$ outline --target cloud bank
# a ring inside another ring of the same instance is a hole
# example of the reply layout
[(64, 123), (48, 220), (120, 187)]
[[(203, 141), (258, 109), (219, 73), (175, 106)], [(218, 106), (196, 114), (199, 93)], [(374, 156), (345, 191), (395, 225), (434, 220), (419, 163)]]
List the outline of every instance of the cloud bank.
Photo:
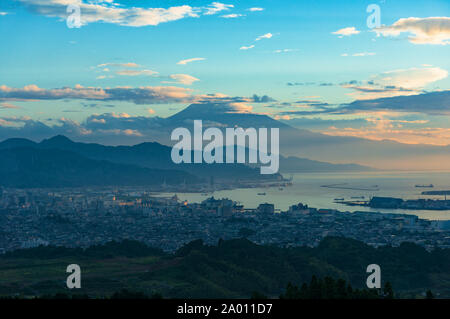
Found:
[(225, 4), (218, 2), (214, 2), (206, 6), (200, 7), (192, 7), (189, 5), (183, 5), (164, 8), (124, 7), (112, 0), (108, 1), (67, 0), (17, 0), (30, 11), (44, 16), (65, 19), (68, 17), (67, 8), (70, 5), (79, 5), (81, 13), (81, 25), (100, 22), (132, 27), (155, 26), (159, 24), (182, 19), (190, 17), (197, 18), (203, 15), (213, 15), (234, 7), (233, 5)]
[(22, 88), (13, 88), (3, 85), (0, 88), (0, 100), (21, 101), (51, 100), (72, 99), (94, 100), (101, 101), (126, 101), (138, 104), (152, 104), (179, 103), (194, 100), (189, 89), (171, 86), (139, 87), (140, 88), (122, 87), (109, 88), (91, 87), (85, 87), (78, 85), (72, 88), (68, 87), (49, 89), (41, 88), (35, 85), (29, 85)]
[(448, 74), (448, 71), (437, 67), (423, 67), (419, 68), (402, 69), (389, 71), (373, 76), (368, 80), (363, 82), (353, 81), (340, 84), (345, 88), (351, 89), (355, 92), (349, 94), (353, 97), (360, 100), (365, 99), (371, 99), (389, 97), (411, 95), (416, 95), (422, 93), (425, 87), (437, 81), (447, 78)]
[(400, 19), (390, 26), (383, 26), (374, 30), (378, 34), (385, 36), (397, 37), (403, 33), (406, 33), (410, 34), (409, 41), (414, 44), (419, 44), (446, 45), (450, 44), (450, 17), (437, 17), (419, 18), (412, 17)]

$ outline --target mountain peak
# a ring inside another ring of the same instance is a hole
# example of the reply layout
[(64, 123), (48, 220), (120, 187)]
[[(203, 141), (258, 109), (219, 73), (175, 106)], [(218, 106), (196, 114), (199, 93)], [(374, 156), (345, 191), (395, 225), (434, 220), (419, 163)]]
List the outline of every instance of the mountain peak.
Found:
[(173, 119), (183, 118), (196, 119), (200, 119), (203, 117), (226, 114), (233, 110), (228, 104), (224, 103), (194, 103), (174, 115), (168, 118)]
[(48, 139), (44, 139), (40, 144), (45, 145), (59, 146), (62, 145), (73, 144), (74, 142), (65, 136), (63, 135), (57, 135)]
[(248, 112), (241, 112), (228, 103), (197, 103), (191, 105), (179, 112), (168, 118), (167, 119), (170, 124), (179, 125), (182, 123), (186, 124), (187, 121), (198, 120), (209, 121), (209, 122), (228, 125), (228, 127), (233, 127), (237, 126), (244, 127), (253, 127), (257, 128), (264, 127), (270, 127), (287, 128), (287, 125), (272, 118), (266, 115)]

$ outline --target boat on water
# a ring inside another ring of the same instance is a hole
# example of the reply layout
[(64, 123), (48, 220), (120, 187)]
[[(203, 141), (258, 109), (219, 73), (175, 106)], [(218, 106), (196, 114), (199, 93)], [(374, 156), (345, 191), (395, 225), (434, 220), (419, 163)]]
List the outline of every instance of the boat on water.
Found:
[(430, 185), (415, 185), (416, 188), (432, 188), (435, 186), (432, 184), (428, 184)]
[(261, 196), (265, 196), (266, 195), (265, 191), (264, 193), (257, 193), (257, 195)]
[(342, 201), (346, 199), (343, 198), (335, 198), (334, 201)]

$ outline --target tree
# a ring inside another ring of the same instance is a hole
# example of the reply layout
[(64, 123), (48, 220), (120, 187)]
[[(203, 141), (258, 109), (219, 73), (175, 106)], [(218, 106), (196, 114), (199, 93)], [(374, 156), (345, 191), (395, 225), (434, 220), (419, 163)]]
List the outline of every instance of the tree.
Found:
[(299, 288), (291, 283), (288, 283), (286, 290), (286, 291), (284, 294), (280, 295), (280, 299), (300, 299), (301, 296)]
[(387, 299), (394, 299), (394, 294), (392, 286), (390, 282), (386, 282), (383, 290), (384, 298)]
[(259, 292), (256, 291), (252, 293), (251, 298), (251, 299), (256, 300), (268, 299), (269, 298), (265, 295)]
[(305, 283), (299, 288), (291, 283), (288, 284), (285, 293), (280, 295), (280, 299), (368, 299), (393, 298), (394, 294), (390, 282), (385, 286), (386, 295), (380, 295), (379, 290), (371, 289), (353, 289), (350, 283), (347, 284), (345, 280), (341, 279), (335, 279), (331, 277), (326, 277), (322, 279), (313, 276), (309, 285)]
[(338, 279), (336, 283), (336, 298), (339, 299), (346, 299), (348, 294), (347, 292), (346, 285), (346, 281), (342, 279)]
[(317, 278), (317, 277), (313, 275), (310, 284), (310, 298), (313, 299), (322, 299), (322, 281), (318, 279)]
[(122, 291), (116, 292), (111, 296), (111, 299), (148, 299), (148, 296), (141, 292), (135, 292), (124, 289), (120, 290)]
[(239, 237), (246, 238), (251, 236), (255, 234), (256, 232), (254, 230), (244, 227), (239, 230), (238, 235)]

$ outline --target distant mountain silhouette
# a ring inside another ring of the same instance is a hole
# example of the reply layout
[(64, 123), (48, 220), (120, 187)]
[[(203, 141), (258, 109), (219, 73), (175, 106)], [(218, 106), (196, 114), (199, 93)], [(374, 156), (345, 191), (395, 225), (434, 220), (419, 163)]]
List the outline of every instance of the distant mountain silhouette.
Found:
[(280, 159), (280, 172), (283, 173), (308, 172), (337, 172), (341, 171), (344, 172), (371, 171), (376, 170), (370, 167), (356, 164), (333, 164), (325, 162), (315, 161), (307, 159), (290, 156), (291, 157), (285, 157), (281, 156)]
[[(258, 128), (263, 127), (280, 129), (280, 153), (285, 156), (292, 156), (310, 159), (323, 162), (356, 163), (371, 166), (381, 165), (394, 168), (409, 169), (405, 165), (409, 163), (414, 167), (418, 165), (424, 165), (420, 168), (436, 169), (435, 163), (438, 156), (440, 159), (439, 163), (447, 163), (450, 169), (450, 146), (439, 146), (419, 144), (405, 144), (389, 140), (376, 141), (358, 137), (346, 136), (333, 136), (315, 132), (308, 130), (290, 126), (263, 114), (245, 113), (239, 113), (224, 104), (216, 103), (204, 103), (202, 104), (193, 104), (174, 115), (162, 120), (163, 125), (168, 131), (180, 126), (190, 128), (193, 124), (193, 120), (202, 120), (204, 125), (223, 127), (241, 127), (246, 128), (251, 127)], [(167, 133), (168, 139), (159, 141), (165, 144), (171, 144)]]
[(64, 136), (59, 135), (38, 143), (21, 139), (12, 139), (6, 140), (0, 143), (0, 149), (11, 149), (23, 145), (28, 145), (34, 148), (44, 150), (60, 150), (73, 152), (89, 159), (107, 161), (112, 163), (133, 165), (146, 168), (184, 171), (201, 178), (208, 178), (212, 175), (219, 180), (227, 180), (231, 181), (240, 180), (257, 180), (276, 179), (281, 175), (261, 175), (259, 169), (250, 167), (243, 164), (174, 164), (171, 158), (171, 148), (167, 146), (154, 142), (149, 142), (131, 146), (108, 146), (92, 143), (81, 143), (75, 142)]
[(3, 149), (11, 148), (24, 147), (34, 147), (38, 144), (30, 140), (22, 138), (10, 138), (0, 143), (0, 148)]
[(113, 186), (111, 185), (129, 186), (160, 185), (164, 183), (171, 184), (179, 184), (185, 182), (189, 184), (195, 183), (200, 180), (191, 174), (181, 171), (143, 168), (135, 165), (120, 164), (112, 163), (108, 161), (92, 160), (73, 152), (56, 149), (42, 149), (34, 147), (20, 147), (16, 148), (5, 148), (0, 150), (0, 185), (8, 187), (26, 188), (39, 187), (45, 188), (50, 187)]
[[(75, 132), (67, 132), (68, 136), (76, 140), (91, 141), (95, 140), (110, 145), (135, 145), (133, 146), (119, 146), (115, 149), (97, 144), (73, 145), (61, 138), (49, 140), (38, 147), (57, 147), (78, 152), (89, 158), (104, 159), (120, 163), (130, 163), (147, 167), (173, 168), (167, 159), (170, 153), (168, 146), (176, 144), (170, 138), (173, 128), (182, 127), (193, 130), (193, 120), (203, 120), (203, 127), (216, 127), (224, 129), (229, 127), (280, 128), (280, 153), (286, 157), (297, 157), (306, 160), (296, 164), (299, 171), (305, 171), (304, 166), (309, 167), (306, 159), (330, 163), (355, 163), (367, 166), (390, 169), (450, 169), (450, 146), (399, 143), (391, 140), (376, 141), (360, 137), (342, 136), (333, 136), (290, 126), (263, 114), (241, 113), (225, 103), (196, 103), (167, 118), (156, 117), (116, 118), (108, 118), (101, 124), (89, 120), (86, 127), (92, 130), (92, 135), (82, 136)], [(229, 179), (235, 176), (246, 177), (247, 172), (250, 176), (260, 175), (256, 170), (252, 171), (240, 166), (241, 172), (236, 173), (230, 165), (196, 165), (175, 167), (203, 176), (219, 175)], [(136, 135), (121, 134), (116, 136), (101, 133), (101, 129), (134, 129), (142, 134)], [(25, 147), (30, 146), (36, 147), (34, 142), (22, 139), (12, 139), (3, 144), (3, 148), (8, 144)], [(376, 101), (383, 103), (393, 103), (398, 107), (411, 107), (410, 100), (400, 99)], [(48, 137), (51, 131), (64, 132), (66, 130), (46, 127), (45, 133), (36, 133), (35, 138)], [(347, 108), (370, 108), (371, 103), (359, 101), (351, 104)], [(3, 136), (30, 136), (26, 131), (14, 130)], [(446, 106), (447, 99), (432, 100), (431, 106), (436, 108), (440, 105)], [(427, 107), (425, 98), (430, 95), (424, 95), (414, 108)], [(326, 167), (325, 170), (340, 170), (344, 167)], [(162, 144), (146, 143), (150, 140)]]
[[(248, 180), (275, 179), (279, 175), (261, 175), (259, 169), (241, 164), (174, 164), (170, 156), (171, 148), (167, 146), (154, 142), (149, 142), (131, 146), (106, 146), (94, 143), (81, 143), (75, 142), (64, 136), (60, 135), (36, 143), (25, 139), (10, 139), (0, 142), (0, 150), (10, 148), (20, 147), (23, 145), (41, 149), (56, 149), (73, 152), (87, 158), (95, 160), (105, 160), (112, 163), (136, 165), (142, 167), (157, 169), (182, 170), (197, 176), (205, 178), (213, 176), (221, 180)], [(354, 164), (333, 164), (294, 157), (285, 158), (280, 156), (280, 172), (293, 173), (293, 172), (318, 171), (364, 171), (371, 170), (371, 168)]]

